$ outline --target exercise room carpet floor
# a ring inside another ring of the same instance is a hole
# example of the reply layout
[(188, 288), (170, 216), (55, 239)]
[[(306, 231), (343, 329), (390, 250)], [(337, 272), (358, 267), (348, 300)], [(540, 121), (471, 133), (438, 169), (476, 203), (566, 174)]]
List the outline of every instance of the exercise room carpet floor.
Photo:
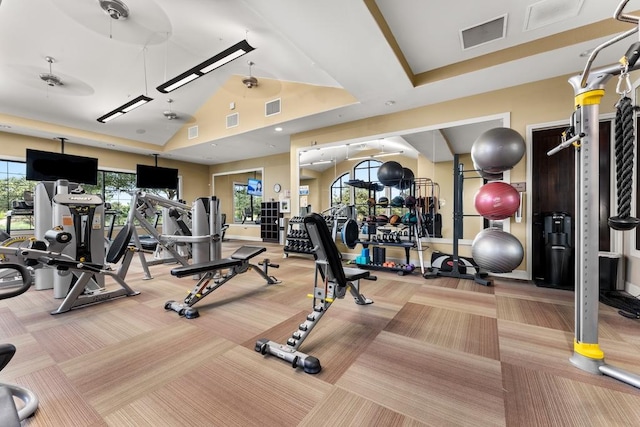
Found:
[[(466, 280), (443, 278), (427, 280), (416, 274), (402, 277), (388, 272), (377, 272), (378, 281), (361, 281), (361, 292), (375, 303), (360, 307), (349, 295), (333, 304), (299, 350), (319, 358), (324, 369), (312, 376), (274, 356), (264, 356), (254, 351), (256, 339), (266, 338), (283, 343), (311, 311), (314, 265), (311, 257), (295, 256), (283, 259), (281, 246), (257, 244), (268, 248), (266, 255), (281, 266), (268, 271), (283, 283), (270, 286), (254, 271), (239, 275), (198, 303), (200, 318), (189, 320), (163, 308), (167, 299), (181, 300), (195, 283), (191, 278), (178, 279), (168, 274), (173, 265), (151, 266), (153, 280), (144, 280), (140, 261), (135, 257), (126, 281), (141, 295), (114, 300), (54, 316), (48, 313), (59, 305), (50, 292), (31, 290), (21, 296), (0, 302), (0, 340), (18, 346), (16, 357), (0, 374), (0, 380), (30, 387), (40, 398), (39, 410), (23, 425), (36, 426), (385, 426), (630, 426), (640, 424), (640, 390), (606, 377), (583, 372), (569, 364), (573, 339), (573, 292), (541, 288), (528, 283), (498, 279), (491, 288)], [(600, 344), (609, 363), (640, 374), (640, 322), (622, 317), (610, 307), (600, 306)], [(233, 240), (222, 244), (225, 257), (244, 243)]]

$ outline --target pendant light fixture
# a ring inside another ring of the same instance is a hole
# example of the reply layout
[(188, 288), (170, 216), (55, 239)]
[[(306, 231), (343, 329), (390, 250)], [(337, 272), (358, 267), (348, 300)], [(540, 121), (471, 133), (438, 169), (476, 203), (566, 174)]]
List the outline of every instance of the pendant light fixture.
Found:
[(197, 79), (210, 72), (238, 58), (255, 49), (245, 40), (243, 40), (190, 69), (167, 81), (156, 88), (160, 93), (168, 93), (192, 81)]
[(145, 90), (145, 94), (139, 96), (104, 115), (97, 119), (97, 121), (102, 123), (106, 123), (131, 111), (153, 100), (154, 99), (147, 96), (147, 84), (146, 61), (146, 46), (143, 50), (143, 62), (144, 72)]

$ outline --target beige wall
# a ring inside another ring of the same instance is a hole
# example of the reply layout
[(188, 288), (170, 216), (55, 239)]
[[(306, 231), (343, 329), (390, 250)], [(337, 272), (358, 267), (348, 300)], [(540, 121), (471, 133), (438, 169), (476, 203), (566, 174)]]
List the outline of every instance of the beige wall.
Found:
[[(99, 158), (99, 169), (136, 173), (136, 164), (154, 165), (155, 159), (151, 156), (147, 156), (81, 145), (65, 142), (65, 154)], [(158, 166), (172, 168), (177, 168), (182, 179), (182, 190), (180, 197), (190, 203), (196, 198), (210, 195), (208, 166), (182, 162), (160, 157), (158, 161)], [(24, 162), (27, 148), (45, 151), (61, 152), (61, 142), (45, 139), (0, 132), (0, 156)]]
[[(293, 135), (291, 141), (291, 163), (296, 164), (298, 150), (313, 145), (320, 145), (384, 135), (401, 134), (408, 130), (421, 128), (459, 121), (466, 121), (474, 118), (508, 113), (510, 117), (510, 127), (526, 138), (527, 126), (561, 121), (567, 123), (574, 107), (574, 97), (573, 90), (567, 81), (570, 76), (565, 76), (437, 104), (347, 123)], [(617, 96), (615, 90), (616, 79), (612, 79), (608, 84), (606, 94), (601, 103), (601, 114), (612, 113)], [(419, 159), (417, 174), (428, 175), (434, 168), (436, 175), (447, 173), (452, 174), (451, 165), (432, 165), (425, 159)], [(527, 229), (530, 220), (526, 219), (520, 223), (510, 222), (510, 231), (527, 247)], [(511, 181), (527, 181), (526, 156), (511, 171)], [(453, 202), (451, 189), (442, 188), (442, 196), (450, 207)], [(293, 183), (297, 182), (297, 170), (292, 168), (291, 179)], [(629, 269), (638, 269), (634, 264), (640, 260), (631, 260)], [(465, 200), (465, 206), (473, 207), (472, 198)], [(526, 269), (526, 255), (525, 260), (518, 269)], [(474, 195), (469, 190), (464, 197)], [(431, 178), (438, 181), (439, 176)], [(445, 211), (442, 218), (449, 214)]]
[[(569, 75), (442, 103), (389, 114), (292, 135), (290, 153), (240, 161), (223, 165), (205, 166), (184, 163), (161, 158), (158, 165), (166, 167), (177, 167), (183, 179), (183, 199), (190, 200), (211, 193), (211, 174), (261, 167), (265, 169), (264, 178), (265, 200), (277, 199), (284, 195), (273, 192), (273, 184), (281, 183), (283, 190), (291, 190), (292, 214), (297, 213), (299, 209), (297, 155), (300, 148), (382, 135), (401, 134), (408, 130), (422, 128), (498, 114), (509, 113), (511, 127), (526, 137), (527, 126), (548, 123), (567, 122), (573, 110), (573, 90), (567, 82)], [(86, 155), (100, 158), (100, 168), (134, 171), (136, 163), (152, 164), (150, 156), (143, 156), (90, 147), (83, 147), (68, 143), (66, 152), (70, 154)], [(450, 235), (449, 226), (453, 201), (452, 189), (446, 188), (446, 180), (439, 177), (452, 174), (452, 165), (444, 163), (435, 165), (420, 155), (415, 163), (415, 176), (428, 177), (442, 182), (441, 195), (447, 202), (442, 211), (445, 227), (442, 234)], [(0, 155), (23, 160), (26, 147), (50, 151), (59, 151), (59, 142), (0, 132)], [(350, 165), (344, 164), (318, 178), (317, 189), (312, 190), (313, 204), (327, 208), (329, 201), (328, 188), (334, 178), (348, 169)], [(606, 94), (601, 103), (601, 114), (612, 113), (618, 96), (615, 92), (616, 78), (608, 83)], [(629, 257), (627, 267), (627, 280), (640, 287), (640, 259)], [(526, 218), (522, 223), (510, 222), (511, 231), (527, 248), (526, 233), (530, 219)], [(526, 157), (511, 172), (511, 181), (527, 181)], [(259, 238), (259, 229), (243, 230), (247, 238)], [(465, 184), (466, 195), (473, 195), (469, 185)], [(626, 255), (630, 252), (627, 238), (625, 248)], [(465, 200), (465, 206), (472, 206), (472, 201)], [(348, 102), (345, 96), (341, 101)]]
[[(214, 176), (232, 174), (240, 171), (257, 170), (263, 168), (263, 201), (278, 200), (284, 196), (286, 190), (291, 191), (289, 176), (289, 155), (286, 153), (276, 155), (214, 165), (209, 166), (209, 177)], [(227, 235), (232, 238), (243, 238), (251, 240), (260, 240), (260, 225), (246, 224), (231, 224)], [(218, 188), (217, 182), (213, 188), (213, 193), (221, 200), (221, 210), (226, 213), (230, 223), (230, 213), (233, 202), (233, 198), (230, 190), (224, 188)], [(282, 187), (281, 193), (275, 193), (274, 186), (278, 182)], [(296, 185), (296, 194), (299, 189)]]

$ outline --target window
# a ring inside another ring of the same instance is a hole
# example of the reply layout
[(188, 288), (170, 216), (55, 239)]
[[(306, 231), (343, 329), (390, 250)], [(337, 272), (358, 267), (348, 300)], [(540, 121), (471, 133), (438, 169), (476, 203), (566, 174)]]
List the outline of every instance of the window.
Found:
[(331, 185), (330, 189), (330, 193), (331, 201), (330, 200), (331, 207), (335, 207), (344, 205), (348, 205), (351, 203), (350, 192), (351, 187), (345, 183), (350, 180), (350, 173), (345, 173), (336, 179)]
[[(369, 198), (372, 197), (377, 201), (381, 197), (385, 195), (385, 190), (377, 191), (373, 191), (363, 188), (354, 188), (356, 211), (358, 219), (361, 220), (365, 218), (369, 215), (374, 215), (376, 210), (370, 210), (368, 202)], [(354, 179), (369, 182), (378, 182), (377, 176), (378, 170), (382, 163), (381, 161), (373, 160), (366, 160), (357, 164), (354, 169)]]
[[(25, 192), (32, 192), (36, 183), (31, 181), (26, 181), (26, 163), (22, 162), (8, 161), (0, 161), (0, 181), (1, 185), (0, 192), (0, 220), (5, 223), (8, 211), (14, 210), (13, 203), (25, 200)], [(29, 230), (33, 229), (33, 215), (15, 215), (16, 211), (11, 219), (10, 230)]]
[(259, 221), (262, 198), (261, 196), (248, 195), (248, 183), (233, 182), (233, 223), (254, 223)]
[[(33, 230), (33, 215), (15, 215), (15, 210), (12, 203), (24, 200), (25, 191), (34, 191), (38, 182), (26, 180), (26, 163), (22, 162), (0, 160), (0, 221), (6, 221), (7, 212), (14, 209), (14, 214), (11, 219), (11, 230)], [(116, 225), (123, 225), (127, 219), (131, 198), (131, 192), (136, 190), (136, 177), (134, 173), (116, 172), (98, 170), (98, 183), (94, 185), (82, 185), (86, 193), (101, 195), (105, 203), (111, 205), (107, 217), (112, 215)], [(178, 198), (178, 192), (174, 190), (160, 190), (153, 189), (144, 191), (174, 200)]]

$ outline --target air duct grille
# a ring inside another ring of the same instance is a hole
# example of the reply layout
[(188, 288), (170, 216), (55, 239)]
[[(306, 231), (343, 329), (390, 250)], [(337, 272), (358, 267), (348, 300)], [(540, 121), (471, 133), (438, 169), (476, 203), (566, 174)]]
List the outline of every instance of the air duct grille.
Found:
[(567, 20), (578, 16), (582, 7), (584, 0), (542, 0), (531, 5), (527, 8), (524, 27), (525, 31), (531, 30)]
[(188, 138), (189, 140), (194, 139), (198, 137), (198, 126), (196, 125), (188, 128)]
[(235, 113), (230, 115), (226, 116), (226, 129), (235, 127), (239, 125), (239, 113)]
[(281, 100), (280, 98), (275, 100), (269, 101), (265, 103), (265, 117), (268, 117), (273, 115), (278, 114), (281, 112)]
[(505, 37), (507, 18), (506, 14), (499, 17), (481, 24), (461, 30), (460, 32), (462, 45), (463, 50), (473, 48)]

